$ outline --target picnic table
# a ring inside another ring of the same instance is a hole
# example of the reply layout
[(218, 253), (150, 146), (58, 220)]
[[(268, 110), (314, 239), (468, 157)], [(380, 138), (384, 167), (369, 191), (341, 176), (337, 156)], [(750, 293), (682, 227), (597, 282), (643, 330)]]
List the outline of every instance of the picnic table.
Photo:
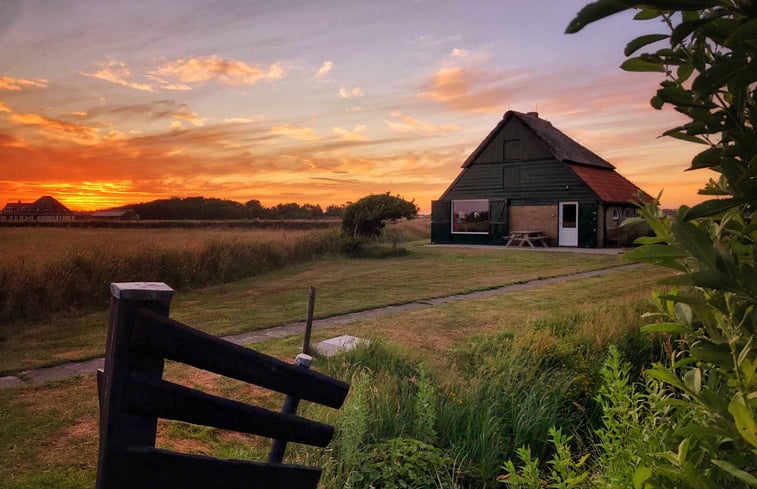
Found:
[(535, 248), (535, 243), (539, 244), (544, 247), (548, 247), (549, 237), (544, 235), (542, 231), (538, 230), (523, 230), (519, 231), (512, 231), (506, 236), (503, 238), (506, 240), (505, 245), (507, 248), (515, 244), (520, 247), (528, 244), (531, 248)]

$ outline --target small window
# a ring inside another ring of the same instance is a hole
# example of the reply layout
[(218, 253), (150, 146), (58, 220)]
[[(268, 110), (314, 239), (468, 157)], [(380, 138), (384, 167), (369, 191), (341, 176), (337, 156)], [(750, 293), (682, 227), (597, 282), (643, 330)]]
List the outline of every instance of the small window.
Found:
[(615, 221), (619, 221), (621, 217), (621, 213), (619, 209), (615, 208), (613, 208), (612, 211), (612, 220)]
[(478, 199), (476, 200), (460, 200), (452, 201), (451, 209), (452, 213), (452, 233), (465, 233), (488, 234), (490, 229), (489, 210), (489, 201), (484, 199)]
[(624, 211), (624, 216), (625, 218), (629, 218), (634, 217), (635, 213), (634, 209), (630, 208), (626, 208)]
[(503, 161), (514, 160), (522, 159), (522, 148), (520, 139), (505, 139), (503, 142)]

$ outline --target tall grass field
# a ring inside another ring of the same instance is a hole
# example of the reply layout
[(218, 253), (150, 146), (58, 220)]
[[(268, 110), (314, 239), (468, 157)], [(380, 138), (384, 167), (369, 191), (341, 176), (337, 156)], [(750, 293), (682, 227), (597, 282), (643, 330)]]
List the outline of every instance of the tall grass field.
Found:
[[(0, 234), (0, 247), (3, 251), (3, 259), (0, 263), (0, 322), (43, 318), (58, 312), (86, 310), (107, 307), (108, 285), (112, 282), (145, 281), (162, 281), (181, 291), (230, 282), (325, 255), (339, 253), (342, 245), (338, 229), (310, 230), (203, 229), (105, 229), (51, 228), (4, 228)], [(420, 238), (427, 234), (428, 222), (411, 221), (390, 227), (387, 239), (403, 240)]]

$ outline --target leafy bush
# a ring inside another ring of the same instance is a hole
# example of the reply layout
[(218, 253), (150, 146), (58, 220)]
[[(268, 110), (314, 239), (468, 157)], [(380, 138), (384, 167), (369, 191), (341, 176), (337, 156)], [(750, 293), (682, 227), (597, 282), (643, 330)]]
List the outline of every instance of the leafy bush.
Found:
[[(633, 482), (636, 487), (720, 487), (757, 486), (757, 351), (754, 338), (757, 331), (757, 227), (752, 219), (757, 205), (757, 112), (755, 23), (757, 14), (754, 2), (707, 0), (673, 2), (664, 0), (600, 0), (586, 6), (567, 28), (574, 33), (589, 23), (631, 8), (637, 8), (636, 20), (660, 20), (670, 33), (644, 35), (629, 42), (624, 53), (630, 57), (621, 65), (626, 70), (664, 73), (665, 77), (650, 104), (659, 110), (667, 103), (689, 119), (685, 124), (668, 130), (665, 135), (707, 146), (691, 160), (691, 170), (707, 168), (719, 174), (705, 185), (699, 194), (717, 197), (690, 208), (683, 206), (672, 218), (660, 217), (657, 200), (642, 206), (640, 213), (655, 235), (636, 240), (641, 246), (629, 254), (629, 258), (668, 267), (681, 273), (667, 283), (684, 287), (659, 296), (658, 311), (646, 331), (670, 334), (680, 346), (678, 351), (671, 349), (668, 363), (657, 363), (647, 374), (662, 383), (674, 399), (668, 417), (673, 446), (654, 454), (656, 465)], [(669, 46), (631, 57), (635, 52), (664, 40)]]
[(347, 206), (343, 212), (342, 221), (342, 229), (343, 233), (354, 238), (361, 237), (369, 238), (379, 236), (384, 228), (386, 219), (413, 219), (417, 214), (419, 208), (411, 201), (407, 201), (398, 196), (393, 196), (387, 193), (366, 196)]
[[(357, 487), (368, 487), (376, 489), (437, 489), (437, 482), (444, 479), (439, 477), (439, 472), (451, 469), (454, 464), (453, 460), (445, 456), (442, 450), (422, 441), (408, 438), (394, 438), (371, 446), (362, 460), (361, 470), (354, 476), (351, 482)], [(442, 489), (450, 486), (444, 485)]]

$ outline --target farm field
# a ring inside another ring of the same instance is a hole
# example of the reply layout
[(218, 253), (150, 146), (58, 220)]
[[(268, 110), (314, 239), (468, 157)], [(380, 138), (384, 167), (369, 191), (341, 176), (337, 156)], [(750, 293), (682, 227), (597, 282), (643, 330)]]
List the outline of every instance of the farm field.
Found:
[[(413, 242), (406, 257), (377, 260), (328, 259), (273, 272), (232, 284), (178, 295), (174, 302), (172, 317), (217, 332), (236, 330), (234, 324), (274, 324), (304, 316), (307, 284), (319, 288), (316, 310), (322, 317), (357, 308), (361, 304), (393, 303), (408, 294), (417, 299), (549, 275), (553, 271), (564, 273), (620, 263), (617, 257), (505, 250), (434, 248)], [(559, 323), (560, 318), (582, 318), (582, 333), (598, 352), (607, 344), (618, 341), (639, 328), (639, 316), (656, 281), (669, 272), (650, 267), (638, 269), (463, 302), (448, 304), (400, 315), (359, 321), (330, 330), (315, 331), (314, 341), (341, 334), (352, 334), (383, 343), (414, 361), (422, 361), (442, 385), (460, 380), (464, 372), (460, 370), (460, 350), (474, 348), (477, 339), (489, 335), (509, 335), (525, 338), (537, 333), (542, 349), (556, 344), (543, 335), (545, 324)], [(0, 400), (0, 453), (6, 454), (0, 469), (0, 487), (12, 489), (39, 487), (74, 488), (93, 487), (97, 453), (97, 401), (94, 376), (28, 388), (4, 390)], [(237, 458), (261, 458), (268, 448), (257, 439), (173, 423), (161, 423), (158, 445), (185, 451)], [(236, 391), (242, 400), (275, 407), (282, 401), (275, 396), (257, 396), (255, 391), (239, 389), (207, 373), (171, 366), (167, 374), (173, 380), (227, 394)], [(301, 336), (255, 345), (257, 349), (289, 360), (299, 351)], [(350, 381), (350, 373), (339, 362), (316, 359), (316, 365)], [(306, 455), (296, 449), (288, 459), (306, 461), (319, 455)], [(11, 353), (17, 363), (30, 362), (33, 354)], [(217, 310), (207, 311), (203, 304), (217, 304)], [(225, 310), (224, 318), (211, 320)]]
[[(568, 253), (541, 253), (528, 250), (437, 247), (427, 246), (427, 240), (405, 243), (406, 254), (397, 257), (355, 259), (330, 255), (227, 284), (177, 294), (172, 305), (172, 316), (216, 335), (228, 335), (303, 320), (305, 316), (308, 286), (317, 288), (316, 317), (321, 318), (372, 308), (485, 289), (542, 278), (565, 275), (624, 264), (622, 257), (615, 255)], [(24, 322), (0, 326), (0, 374), (103, 356), (108, 312), (104, 310), (82, 315), (62, 315), (46, 320)]]

